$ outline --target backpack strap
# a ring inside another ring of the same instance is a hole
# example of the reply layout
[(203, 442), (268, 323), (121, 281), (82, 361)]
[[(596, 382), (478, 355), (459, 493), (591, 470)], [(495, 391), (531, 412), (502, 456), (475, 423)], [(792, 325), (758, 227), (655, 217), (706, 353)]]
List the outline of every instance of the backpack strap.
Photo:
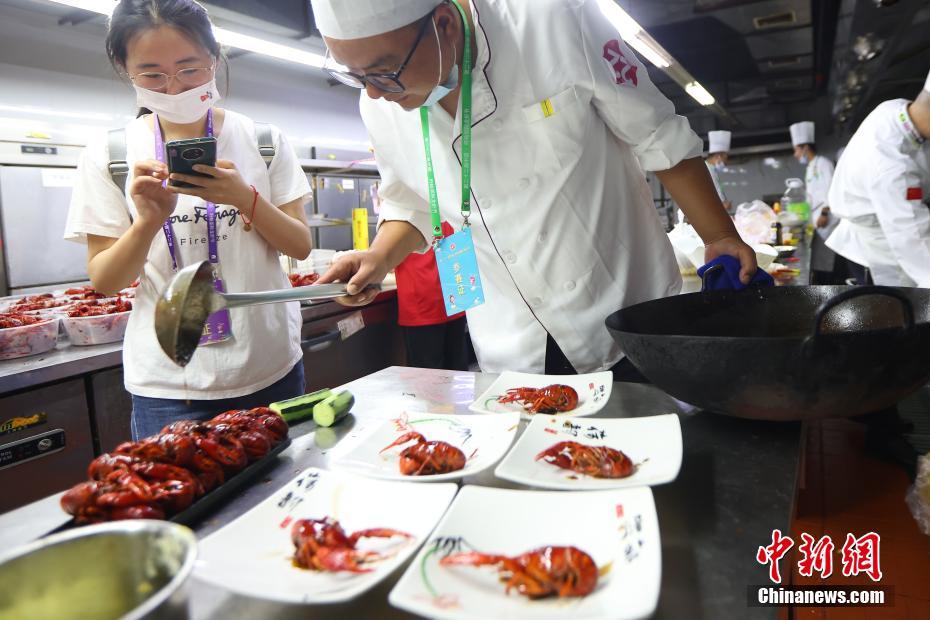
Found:
[(267, 167), (269, 169), (276, 153), (271, 125), (259, 122), (255, 122), (256, 140), (259, 152)]
[(129, 168), (127, 158), (126, 131), (122, 128), (108, 131), (108, 150), (109, 156), (108, 171), (111, 178), (115, 185), (125, 194), (126, 190), (126, 185), (129, 173)]

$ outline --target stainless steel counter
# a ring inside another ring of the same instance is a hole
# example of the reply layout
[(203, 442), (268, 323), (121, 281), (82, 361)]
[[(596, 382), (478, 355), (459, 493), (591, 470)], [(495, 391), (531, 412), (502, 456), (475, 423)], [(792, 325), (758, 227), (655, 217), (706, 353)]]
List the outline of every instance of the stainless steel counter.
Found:
[[(108, 368), (120, 366), (122, 362), (122, 343), (91, 346), (74, 346), (67, 342), (60, 342), (57, 348), (45, 354), (0, 362), (0, 394), (87, 374)], [(303, 305), (301, 310), (304, 323), (341, 313), (347, 312), (346, 308), (332, 301)], [(378, 297), (375, 303), (387, 301), (396, 297), (396, 287), (390, 285)]]
[[(769, 543), (773, 527), (787, 532), (792, 512), (800, 448), (800, 425), (750, 422), (703, 413), (685, 413), (687, 409), (651, 385), (615, 384), (610, 401), (597, 417), (633, 417), (678, 412), (682, 423), (684, 457), (681, 472), (675, 482), (654, 489), (662, 540), (662, 588), (657, 618), (775, 618), (775, 609), (747, 608), (747, 585), (765, 583), (767, 569), (754, 561), (757, 547)], [(270, 496), (306, 466), (326, 467), (333, 456), (352, 448), (375, 425), (404, 411), (429, 411), (468, 414), (467, 405), (494, 380), (495, 375), (438, 371), (393, 367), (347, 384), (357, 399), (352, 415), (334, 428), (338, 441), (333, 447), (318, 447), (317, 442), (324, 443), (309, 422), (291, 429), (292, 443), (261, 483), (251, 487), (195, 529), (199, 538), (210, 534)], [(410, 616), (387, 605), (387, 594), (399, 577), (400, 570), (380, 586), (351, 604), (313, 608), (287, 606), (241, 597), (199, 582), (192, 590), (192, 614), (194, 619), (331, 618), (405, 618)], [(0, 517), (0, 545), (25, 542), (62, 521), (55, 496)], [(486, 473), (464, 480), (468, 484), (520, 488)], [(546, 519), (546, 515), (526, 515), (530, 518)]]

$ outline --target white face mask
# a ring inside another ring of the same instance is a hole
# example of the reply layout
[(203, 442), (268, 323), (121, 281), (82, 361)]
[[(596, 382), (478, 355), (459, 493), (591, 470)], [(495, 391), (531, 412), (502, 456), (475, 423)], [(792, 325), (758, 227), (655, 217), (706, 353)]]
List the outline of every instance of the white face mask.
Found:
[(799, 159), (799, 163), (803, 165), (807, 165), (810, 161), (807, 155), (802, 155)]
[[(439, 75), (436, 86), (422, 105), (424, 107), (432, 107), (450, 93), (458, 86), (459, 78), (459, 69), (457, 64), (457, 57), (454, 58), (453, 65), (448, 78), (445, 83), (441, 83), (442, 61), (442, 49), (435, 22), (433, 20), (434, 31), (439, 51)], [(457, 56), (457, 50), (455, 50), (456, 56)]]
[(207, 83), (178, 94), (166, 94), (134, 86), (137, 97), (137, 105), (150, 110), (171, 123), (184, 124), (194, 123), (205, 116), (207, 111), (218, 103), (221, 98), (218, 91), (215, 79)]

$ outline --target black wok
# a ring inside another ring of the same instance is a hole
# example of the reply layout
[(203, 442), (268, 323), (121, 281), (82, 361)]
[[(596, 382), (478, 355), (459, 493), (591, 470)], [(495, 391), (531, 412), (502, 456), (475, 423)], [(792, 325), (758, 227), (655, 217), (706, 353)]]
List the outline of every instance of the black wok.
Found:
[(869, 287), (810, 286), (694, 293), (646, 302), (617, 311), (606, 319), (608, 330), (636, 367), (657, 386), (677, 399), (711, 411), (741, 417), (770, 420), (792, 420), (831, 417), (846, 417), (881, 410), (892, 405), (930, 381), (930, 289)]

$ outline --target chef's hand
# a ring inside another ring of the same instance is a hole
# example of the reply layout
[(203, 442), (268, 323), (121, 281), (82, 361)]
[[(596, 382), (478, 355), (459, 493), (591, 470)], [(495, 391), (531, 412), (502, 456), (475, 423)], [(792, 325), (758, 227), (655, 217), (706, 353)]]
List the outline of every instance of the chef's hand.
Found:
[(370, 284), (380, 284), (386, 276), (389, 270), (384, 259), (379, 255), (369, 250), (349, 253), (338, 259), (324, 275), (315, 284), (324, 284), (334, 282), (348, 282), (347, 288), (349, 296), (336, 299), (341, 304), (347, 306), (363, 306), (372, 302), (379, 293), (376, 289), (364, 290)]
[(155, 160), (145, 160), (134, 163), (133, 179), (130, 185), (129, 193), (137, 210), (138, 216), (137, 220), (141, 224), (153, 229), (159, 229), (173, 212), (177, 203), (177, 195), (162, 186), (168, 176), (167, 166)]
[(245, 182), (232, 161), (226, 160), (218, 160), (216, 167), (198, 164), (192, 167), (194, 171), (209, 175), (205, 177), (176, 173), (170, 175), (171, 180), (186, 182), (196, 186), (192, 188), (169, 186), (170, 190), (175, 193), (195, 196), (212, 203), (234, 206), (242, 212), (248, 211), (251, 207), (254, 198), (254, 194), (250, 186)]
[(740, 279), (743, 284), (748, 285), (756, 273), (758, 267), (755, 252), (752, 248), (738, 237), (724, 237), (705, 245), (705, 262), (709, 262), (722, 255), (729, 255), (738, 259), (741, 265), (740, 274)]
[(817, 228), (825, 228), (829, 225), (830, 213), (829, 208), (824, 208), (821, 213), (817, 220), (816, 225)]

